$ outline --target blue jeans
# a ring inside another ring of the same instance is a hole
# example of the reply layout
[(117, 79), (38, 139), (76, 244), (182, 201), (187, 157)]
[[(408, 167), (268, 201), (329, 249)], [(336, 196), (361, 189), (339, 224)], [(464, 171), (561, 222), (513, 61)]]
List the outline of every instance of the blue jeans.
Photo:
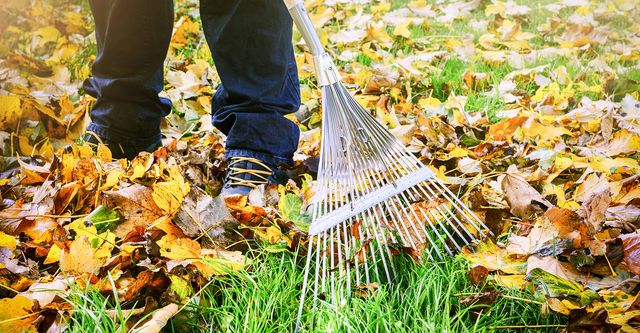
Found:
[[(239, 156), (255, 157), (271, 164), (291, 164), (293, 154), (297, 148), (299, 128), (283, 116), (297, 110), (300, 104), (299, 84), (291, 40), (292, 36), (292, 19), (281, 0), (200, 0), (200, 11), (204, 33), (222, 82), (217, 88), (212, 105), (213, 124), (227, 136), (226, 157)], [(174, 16), (172, 0), (90, 0), (91, 8), (94, 15), (98, 53), (92, 68), (92, 76), (84, 82), (84, 89), (97, 100), (91, 112), (92, 122), (87, 129), (109, 140), (142, 146), (156, 142), (161, 138), (160, 127), (161, 119), (171, 111), (171, 101), (158, 96), (164, 85), (163, 66), (171, 37)]]

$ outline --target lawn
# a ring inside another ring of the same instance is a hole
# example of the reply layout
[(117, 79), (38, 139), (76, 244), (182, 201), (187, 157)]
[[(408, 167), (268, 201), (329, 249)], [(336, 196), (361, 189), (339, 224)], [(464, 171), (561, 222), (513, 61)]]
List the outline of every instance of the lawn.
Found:
[[(321, 295), (318, 306), (305, 302), (302, 317), (303, 332), (634, 332), (640, 328), (640, 176), (640, 3), (636, 0), (490, 0), (309, 0), (304, 3), (326, 49), (335, 60), (347, 88), (360, 103), (478, 216), (494, 234), (438, 261), (418, 260), (421, 249), (400, 248), (394, 259), (398, 277), (390, 284), (356, 286), (349, 300), (336, 309)], [(218, 198), (225, 172), (224, 137), (211, 123), (211, 100), (220, 81), (202, 32), (197, 0), (176, 0), (173, 33), (165, 65), (163, 96), (173, 101), (172, 111), (162, 122), (163, 147), (152, 153), (142, 153), (132, 161), (114, 160), (105, 146), (91, 147), (82, 138), (94, 100), (82, 88), (82, 81), (90, 76), (97, 49), (89, 3), (82, 0), (4, 0), (0, 7), (0, 332), (289, 332), (295, 328), (304, 273), (309, 226), (321, 144), (323, 106), (310, 52), (296, 29), (292, 39), (300, 80), (302, 108), (287, 117), (301, 128), (300, 144), (288, 173), (290, 183), (259, 188), (248, 197)]]

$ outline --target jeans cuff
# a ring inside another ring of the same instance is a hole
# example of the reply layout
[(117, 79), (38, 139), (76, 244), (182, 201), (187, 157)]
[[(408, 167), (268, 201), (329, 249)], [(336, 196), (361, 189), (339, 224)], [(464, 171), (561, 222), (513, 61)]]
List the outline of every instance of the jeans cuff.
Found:
[(280, 156), (276, 156), (271, 154), (249, 150), (243, 149), (230, 149), (225, 151), (225, 156), (228, 160), (232, 157), (249, 157), (258, 159), (270, 165), (278, 167), (280, 164), (293, 165), (293, 159)]
[(107, 128), (92, 122), (88, 126), (86, 130), (88, 132), (93, 132), (97, 135), (102, 139), (105, 139), (113, 142), (130, 144), (133, 145), (150, 145), (157, 142), (162, 140), (162, 135), (159, 131), (156, 135), (148, 137), (136, 137), (115, 131), (111, 128)]

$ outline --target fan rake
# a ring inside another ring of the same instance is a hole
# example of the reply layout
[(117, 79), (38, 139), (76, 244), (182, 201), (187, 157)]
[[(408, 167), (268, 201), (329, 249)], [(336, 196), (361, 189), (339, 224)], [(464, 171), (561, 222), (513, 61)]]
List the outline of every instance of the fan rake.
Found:
[(353, 289), (378, 283), (392, 283), (396, 271), (392, 262), (394, 253), (409, 249), (417, 257), (427, 256), (431, 261), (442, 257), (442, 251), (450, 255), (480, 237), (485, 236), (486, 226), (426, 167), (412, 154), (382, 125), (352, 97), (342, 83), (339, 73), (331, 58), (323, 48), (301, 0), (284, 0), (313, 57), (318, 83), (322, 90), (323, 123), (322, 142), (316, 192), (312, 204), (312, 221), (309, 231), (310, 238), (296, 331), (299, 331), (306, 297), (313, 297), (313, 315), (320, 299), (337, 309), (349, 298)]

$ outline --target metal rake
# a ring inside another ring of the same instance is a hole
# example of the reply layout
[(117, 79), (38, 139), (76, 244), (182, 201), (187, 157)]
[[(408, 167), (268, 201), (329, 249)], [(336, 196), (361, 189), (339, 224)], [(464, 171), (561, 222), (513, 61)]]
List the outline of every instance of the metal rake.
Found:
[(310, 238), (296, 330), (299, 331), (306, 297), (313, 295), (312, 315), (316, 312), (318, 300), (337, 309), (349, 298), (353, 289), (369, 286), (374, 283), (391, 283), (395, 274), (392, 258), (394, 253), (409, 249), (417, 256), (425, 254), (429, 259), (442, 258), (442, 250), (450, 255), (467, 244), (485, 235), (486, 227), (439, 179), (412, 154), (382, 125), (349, 94), (332, 59), (323, 48), (301, 0), (284, 0), (298, 29), (302, 35), (313, 56), (318, 83), (322, 90), (323, 124), (322, 142), (315, 197), (312, 202), (312, 221), (309, 231)]

